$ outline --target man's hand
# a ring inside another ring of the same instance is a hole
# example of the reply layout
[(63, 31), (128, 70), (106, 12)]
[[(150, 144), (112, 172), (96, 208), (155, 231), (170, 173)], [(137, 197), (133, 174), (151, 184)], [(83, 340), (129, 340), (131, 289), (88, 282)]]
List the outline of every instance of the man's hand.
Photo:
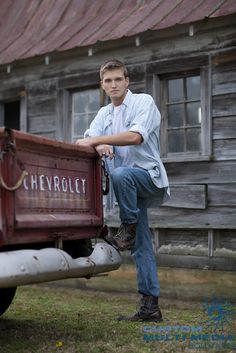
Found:
[(79, 139), (75, 142), (78, 145), (83, 146), (87, 146), (94, 147), (98, 153), (100, 157), (104, 157), (102, 156), (109, 157), (110, 159), (114, 158), (113, 147), (113, 146), (105, 144), (96, 145), (96, 141), (95, 140), (96, 138), (90, 137), (89, 138)]
[(102, 156), (109, 157), (111, 159), (115, 158), (114, 157), (113, 148), (113, 146), (109, 145), (101, 144), (103, 145), (97, 145), (95, 148), (99, 155), (99, 156), (104, 157)]

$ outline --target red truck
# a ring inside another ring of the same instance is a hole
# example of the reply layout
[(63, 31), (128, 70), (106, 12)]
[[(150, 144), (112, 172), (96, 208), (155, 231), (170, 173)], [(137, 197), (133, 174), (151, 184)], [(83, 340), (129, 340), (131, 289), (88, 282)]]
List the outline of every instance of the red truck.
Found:
[(92, 148), (69, 144), (5, 128), (0, 128), (0, 316), (5, 312), (13, 300), (17, 286), (75, 277), (90, 277), (95, 274), (107, 272), (119, 268), (121, 261), (120, 254), (110, 245), (102, 241), (97, 243), (93, 247), (91, 239), (102, 237), (105, 228), (103, 222), (103, 194), (109, 190), (102, 190), (104, 177), (108, 178), (103, 162)]

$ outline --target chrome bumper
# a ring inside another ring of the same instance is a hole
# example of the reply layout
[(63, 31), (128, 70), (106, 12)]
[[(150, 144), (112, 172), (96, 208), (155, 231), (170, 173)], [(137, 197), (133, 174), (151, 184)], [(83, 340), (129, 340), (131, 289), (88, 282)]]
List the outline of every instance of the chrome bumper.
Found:
[(92, 253), (89, 257), (82, 257), (74, 259), (63, 250), (52, 248), (47, 248), (40, 250), (19, 250), (0, 253), (0, 288), (8, 287), (12, 287), (29, 284), (33, 284), (56, 280), (70, 278), (76, 278), (88, 276), (92, 276), (95, 274), (102, 273), (118, 269), (121, 264), (121, 257), (118, 251), (108, 244), (106, 243), (97, 243)]

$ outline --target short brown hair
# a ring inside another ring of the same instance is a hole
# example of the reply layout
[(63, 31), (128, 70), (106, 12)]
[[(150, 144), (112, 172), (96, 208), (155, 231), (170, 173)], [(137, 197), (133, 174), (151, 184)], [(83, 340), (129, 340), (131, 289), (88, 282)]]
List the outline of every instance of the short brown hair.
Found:
[(102, 81), (104, 73), (109, 70), (111, 70), (121, 68), (123, 69), (124, 75), (126, 77), (128, 77), (128, 71), (125, 65), (120, 61), (116, 59), (112, 59), (105, 62), (105, 63), (101, 65), (100, 70), (100, 78)]

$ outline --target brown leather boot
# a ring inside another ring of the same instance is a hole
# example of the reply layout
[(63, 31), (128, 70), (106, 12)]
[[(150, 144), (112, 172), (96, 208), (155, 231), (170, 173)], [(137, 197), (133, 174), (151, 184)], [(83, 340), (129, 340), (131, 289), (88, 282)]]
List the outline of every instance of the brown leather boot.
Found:
[(140, 307), (138, 311), (133, 315), (129, 316), (122, 316), (118, 317), (119, 322), (120, 321), (124, 320), (127, 321), (138, 321), (161, 322), (163, 321), (161, 311), (158, 305), (158, 297), (148, 296), (143, 296), (140, 302)]
[(132, 249), (135, 244), (136, 228), (136, 224), (130, 224), (122, 223), (117, 233), (113, 236), (108, 236), (104, 239), (112, 245), (117, 249), (121, 251), (130, 250)]

